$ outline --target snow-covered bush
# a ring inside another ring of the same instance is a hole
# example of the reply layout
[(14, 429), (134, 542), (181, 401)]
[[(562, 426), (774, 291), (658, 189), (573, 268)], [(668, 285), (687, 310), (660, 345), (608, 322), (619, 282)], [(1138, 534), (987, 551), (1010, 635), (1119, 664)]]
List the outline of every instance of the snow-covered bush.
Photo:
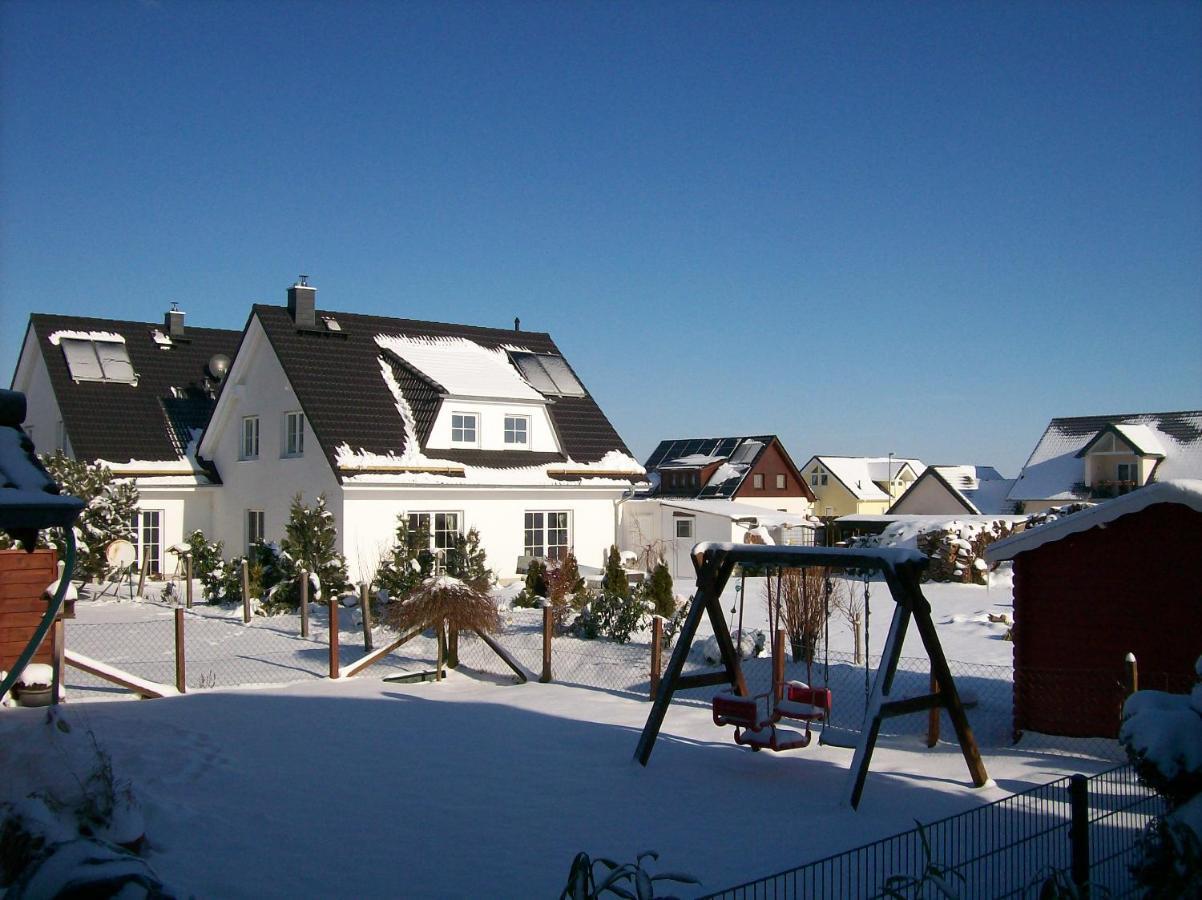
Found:
[(673, 581), (667, 566), (660, 562), (653, 568), (647, 587), (647, 598), (653, 613), (670, 620), (676, 611), (676, 602), (672, 591)]
[(262, 544), (257, 548), (263, 569), (262, 580), (266, 594), (262, 597), (264, 608), (270, 613), (299, 609), (300, 600), (300, 573), (303, 568), (311, 574), (309, 600), (317, 600), (340, 593), (349, 587), (345, 558), (335, 550), (337, 537), (333, 516), (327, 508), (324, 495), (320, 495), (312, 508), (305, 504), (298, 493), (292, 500), (289, 520), (285, 527), (285, 536), (278, 548), (270, 544)]
[(853, 540), (851, 546), (913, 548), (926, 554), (931, 561), (923, 576), (925, 581), (986, 584), (988, 568), (983, 556), (985, 547), (1012, 534), (1012, 527), (1001, 519), (989, 523), (969, 522), (954, 519), (931, 524), (917, 524), (911, 520), (902, 520), (889, 525), (881, 534), (864, 536)]
[(1147, 889), (1147, 897), (1202, 897), (1202, 660), (1201, 656), (1194, 667), (1198, 680), (1190, 694), (1179, 695), (1156, 691), (1139, 691), (1128, 698), (1124, 706), (1120, 740), (1142, 779), (1166, 799), (1168, 813), (1150, 824), (1140, 843), (1140, 859), (1133, 869), (1137, 881)]
[(527, 570), (523, 590), (513, 599), (513, 606), (520, 608), (536, 608), (541, 606), (549, 591), (547, 583), (547, 566), (541, 561), (536, 559), (531, 561)]
[[(732, 640), (741, 660), (761, 656), (767, 643), (767, 637), (762, 630), (737, 632), (732, 635)], [(721, 661), (721, 651), (716, 637), (711, 635), (701, 643), (699, 653), (706, 662), (713, 664)]]
[(1028, 529), (1052, 522), (1071, 514), (1090, 508), (1096, 504), (1088, 502), (1077, 502), (1051, 507), (1046, 510), (1029, 515), (1024, 524), (1024, 528)]
[(192, 576), (201, 582), (202, 596), (210, 603), (219, 603), (225, 598), (217, 591), (222, 581), (217, 573), (223, 569), (223, 544), (220, 540), (209, 542), (201, 530), (195, 530), (187, 536), (185, 543), (192, 560)]
[(466, 534), (457, 534), (451, 547), (446, 550), (445, 559), (445, 573), (462, 581), (479, 585), (486, 589), (492, 586), (496, 580), (496, 575), (488, 568), (485, 549), (481, 546), (478, 530), (472, 527)]
[(548, 565), (545, 577), (547, 597), (553, 611), (554, 622), (557, 629), (564, 629), (572, 613), (579, 613), (592, 601), (592, 596), (585, 583), (585, 579), (580, 575), (578, 563), (574, 552), (569, 550), (563, 559)]
[(650, 608), (645, 587), (641, 585), (638, 590), (631, 590), (626, 572), (621, 563), (621, 557), (615, 545), (609, 551), (603, 576), (601, 593), (590, 601), (588, 609), (597, 633), (620, 643), (628, 642), (632, 633), (643, 624), (648, 616)]
[[(52, 455), (43, 454), (40, 458), (51, 478), (61, 486), (63, 493), (81, 498), (86, 504), (74, 526), (77, 555), (74, 578), (94, 580), (104, 578), (109, 570), (105, 549), (115, 540), (135, 541), (134, 519), (138, 500), (138, 491), (131, 481), (119, 479), (107, 466), (76, 461), (60, 453)], [(39, 547), (53, 547), (61, 560), (65, 553), (65, 538), (60, 528), (44, 530), (39, 535)], [(5, 532), (0, 532), (0, 549), (16, 545)]]

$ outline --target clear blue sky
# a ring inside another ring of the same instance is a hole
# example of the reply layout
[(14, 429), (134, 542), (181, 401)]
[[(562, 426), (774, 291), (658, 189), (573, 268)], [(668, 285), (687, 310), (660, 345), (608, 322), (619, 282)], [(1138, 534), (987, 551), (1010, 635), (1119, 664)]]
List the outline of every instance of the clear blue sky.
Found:
[(298, 271), (311, 274), (320, 307), (506, 327), (514, 318), (555, 337), (638, 457), (663, 437), (778, 432), (799, 464), (812, 453), (916, 455), (928, 462), (986, 462), (1013, 476), (1053, 415), (1202, 408), (1202, 3), (549, 3), (145, 2), (6, 2), (0, 5), (0, 368), (11, 373), (31, 310), (158, 320), (174, 299), (195, 325), (242, 327), (251, 302), (280, 302)]

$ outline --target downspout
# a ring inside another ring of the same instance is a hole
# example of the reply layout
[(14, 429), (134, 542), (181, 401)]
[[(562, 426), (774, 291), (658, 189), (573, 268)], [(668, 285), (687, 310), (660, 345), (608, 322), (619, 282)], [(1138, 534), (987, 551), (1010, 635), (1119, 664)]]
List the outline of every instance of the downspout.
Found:
[(614, 502), (614, 546), (619, 546), (620, 542), (620, 509), (622, 505), (635, 496), (636, 489), (633, 483), (623, 492), (623, 496)]

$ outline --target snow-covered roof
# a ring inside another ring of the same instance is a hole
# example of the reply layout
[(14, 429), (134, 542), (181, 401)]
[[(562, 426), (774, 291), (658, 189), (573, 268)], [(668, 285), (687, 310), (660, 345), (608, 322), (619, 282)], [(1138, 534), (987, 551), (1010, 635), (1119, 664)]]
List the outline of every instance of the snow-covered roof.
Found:
[[(752, 470), (764, 456), (766, 450), (772, 445), (776, 446), (789, 469), (796, 472), (791, 459), (777, 438), (771, 435), (674, 439), (661, 441), (645, 463), (647, 472), (653, 475), (652, 490), (658, 495), (692, 495), (699, 499), (728, 498), (735, 496)], [(717, 468), (704, 483), (696, 482), (687, 486), (669, 481), (665, 490), (664, 481), (655, 474), (659, 471), (699, 470), (717, 464)], [(798, 474), (801, 490), (808, 496), (808, 488)]]
[(734, 521), (752, 523), (762, 526), (796, 526), (810, 523), (806, 516), (773, 510), (753, 505), (718, 499), (702, 500), (680, 499), (660, 499), (656, 500), (632, 501), (647, 503), (654, 502), (671, 509), (717, 516)]
[(417, 337), (392, 334), (380, 334), (375, 337), (376, 344), (383, 349), (390, 350), (439, 386), (450, 396), (461, 397), (507, 399), (546, 402), (545, 397), (522, 378), (503, 349), (483, 346), (475, 341), (458, 337)]
[(1186, 478), (1202, 478), (1202, 410), (1052, 419), (1006, 498), (1012, 501), (1045, 500), (1068, 502), (1086, 497), (1087, 493), (1083, 488), (1085, 464), (1078, 454), (1103, 431), (1112, 428), (1150, 456), (1164, 455), (1153, 473), (1156, 481)]
[(1156, 483), (1097, 505), (1025, 530), (1016, 535), (990, 545), (985, 552), (985, 559), (990, 562), (1013, 559), (1017, 555), (1077, 533), (1107, 524), (1122, 516), (1134, 513), (1156, 504), (1167, 503), (1182, 504), (1202, 513), (1202, 480), (1182, 479)]
[(25, 418), (26, 404), (24, 395), (14, 391), (0, 390), (0, 526), (22, 540), (32, 540), (36, 529), (53, 526), (69, 526), (85, 504), (77, 498), (60, 494), (59, 489), (36, 457), (33, 446), (20, 427)]
[[(890, 494), (880, 487), (876, 482), (888, 483), (891, 477), (895, 480), (907, 465), (917, 478), (927, 468), (920, 460), (897, 457), (814, 456), (810, 462), (816, 461), (839, 480), (859, 501), (890, 501)], [(806, 475), (813, 467), (807, 463), (802, 474)]]
[[(988, 466), (956, 465), (939, 465), (929, 467), (922, 477), (938, 477), (974, 513), (985, 515), (1011, 513), (1014, 507), (1013, 503), (1007, 499), (1007, 495), (1014, 483), (1014, 479), (1004, 479), (995, 468)], [(917, 488), (917, 482), (911, 489)], [(903, 503), (899, 498), (898, 505)]]

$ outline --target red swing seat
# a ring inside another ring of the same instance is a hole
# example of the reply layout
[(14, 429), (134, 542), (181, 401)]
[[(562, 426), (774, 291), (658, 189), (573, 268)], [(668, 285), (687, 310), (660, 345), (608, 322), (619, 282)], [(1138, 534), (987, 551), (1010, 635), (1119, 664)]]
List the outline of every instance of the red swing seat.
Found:
[(785, 683), (785, 696), (774, 705), (775, 719), (785, 718), (805, 721), (807, 724), (828, 719), (832, 708), (832, 692), (826, 688), (812, 688), (803, 682), (792, 681)]
[(733, 693), (725, 692), (714, 696), (712, 703), (713, 722), (718, 726), (735, 725), (735, 743), (749, 747), (753, 750), (767, 749), (776, 752), (807, 747), (812, 740), (807, 720), (805, 733), (775, 726), (780, 717), (772, 708), (765, 717), (760, 715), (760, 700), (770, 700), (771, 694), (744, 697)]

